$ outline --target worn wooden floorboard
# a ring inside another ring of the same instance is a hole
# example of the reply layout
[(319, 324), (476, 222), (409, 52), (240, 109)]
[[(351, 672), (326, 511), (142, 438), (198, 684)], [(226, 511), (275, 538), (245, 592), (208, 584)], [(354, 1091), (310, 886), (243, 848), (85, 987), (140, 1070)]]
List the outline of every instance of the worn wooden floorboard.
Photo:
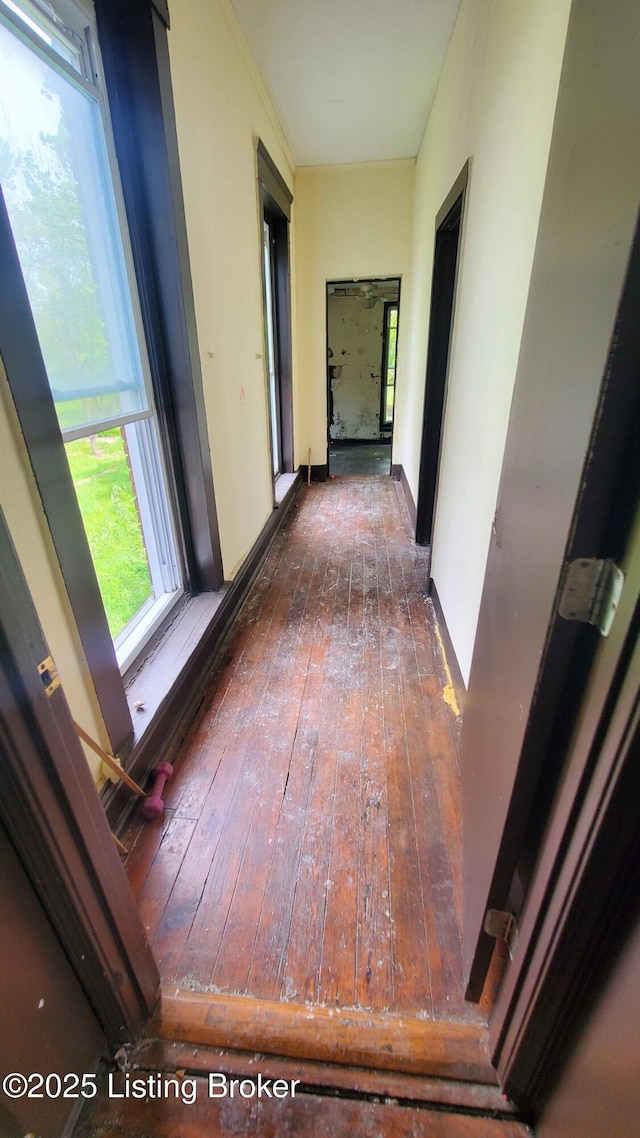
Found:
[(447, 681), (427, 593), (428, 557), (412, 542), (409, 519), (396, 485), (386, 478), (344, 479), (303, 488), (290, 520), (281, 531), (222, 650), (207, 695), (176, 759), (164, 819), (152, 825), (132, 819), (127, 832), (127, 870), (165, 982), (176, 989), (407, 1016), (417, 1020), (484, 1025), (486, 1011), (463, 1002), (460, 939), (460, 804), (455, 721), (442, 693)]
[(382, 711), (382, 668), (379, 628), (370, 632), (365, 643), (362, 666), (362, 681), (365, 694), (361, 730), (361, 770), (358, 845), (358, 891), (356, 987), (356, 1005), (377, 1010), (395, 1007), (394, 985), (395, 981), (393, 926), (391, 916), (391, 887), (389, 841), (389, 800)]
[(516, 1110), (496, 1085), (461, 1080), (370, 1069), (356, 1066), (268, 1055), (258, 1052), (244, 1052), (160, 1039), (142, 1039), (130, 1053), (131, 1068), (167, 1072), (184, 1071), (194, 1075), (220, 1071), (230, 1076), (261, 1073), (268, 1078), (298, 1079), (306, 1086), (321, 1089), (327, 1093), (352, 1093), (395, 1098), (403, 1102), (413, 1102), (462, 1108), (509, 1118), (515, 1117)]
[[(184, 1103), (172, 1094), (165, 1099), (145, 1101), (110, 1098), (103, 1092), (88, 1105), (75, 1132), (77, 1138), (202, 1138), (240, 1138), (251, 1135), (266, 1138), (351, 1138), (358, 1136), (377, 1138), (524, 1138), (531, 1132), (516, 1121), (463, 1113), (454, 1109), (435, 1109), (399, 1103), (392, 1099), (386, 1100), (331, 1096), (315, 1093), (312, 1088), (297, 1089), (294, 1098), (240, 1098), (237, 1078), (233, 1097), (209, 1099), (207, 1081), (204, 1077), (187, 1078), (188, 1094), (194, 1096), (193, 1103)], [(121, 1077), (113, 1082), (115, 1091), (124, 1084)], [(149, 1078), (149, 1073), (140, 1071), (138, 1077)]]
[[(346, 627), (338, 625), (329, 632), (329, 657), (326, 663), (321, 720), (313, 756), (313, 766), (305, 816), (298, 819), (303, 831), (301, 852), (296, 878), (289, 883), (292, 908), (289, 935), (285, 951), (281, 998), (304, 1002), (318, 1002), (327, 898), (334, 819), (339, 739), (343, 695), (344, 677), (340, 662), (344, 657), (344, 647), (348, 634)], [(277, 906), (277, 899), (272, 897), (272, 905)]]

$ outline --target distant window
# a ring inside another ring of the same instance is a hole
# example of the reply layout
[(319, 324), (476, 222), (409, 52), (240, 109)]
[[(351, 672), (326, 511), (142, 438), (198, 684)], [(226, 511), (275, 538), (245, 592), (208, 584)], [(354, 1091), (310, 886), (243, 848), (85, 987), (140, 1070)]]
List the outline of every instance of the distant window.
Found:
[(381, 404), (380, 425), (381, 429), (392, 427), (393, 421), (395, 393), (398, 315), (398, 304), (387, 302), (384, 308), (383, 343), (383, 353), (381, 375)]
[(68, 0), (59, 0), (55, 7), (32, 0), (0, 0), (0, 179), (68, 459), (119, 664), (124, 669), (181, 591), (181, 574), (156, 419), (154, 399), (110, 134), (91, 10)]

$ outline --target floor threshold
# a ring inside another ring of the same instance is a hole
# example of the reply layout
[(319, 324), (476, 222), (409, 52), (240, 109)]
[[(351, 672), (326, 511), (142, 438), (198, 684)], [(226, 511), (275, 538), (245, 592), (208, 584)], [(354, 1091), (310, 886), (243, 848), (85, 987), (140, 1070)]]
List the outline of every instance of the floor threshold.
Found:
[(483, 1025), (424, 1019), (389, 1013), (266, 1000), (215, 993), (197, 993), (164, 986), (159, 1013), (150, 1026), (149, 1033), (163, 1039), (176, 1040), (205, 1046), (255, 1051), (293, 1058), (428, 1076), (459, 1079), (496, 1085), (495, 1072), (489, 1061), (487, 1029)]
[(222, 1072), (228, 1077), (256, 1077), (258, 1072), (268, 1079), (300, 1080), (307, 1094), (354, 1096), (364, 1100), (383, 1099), (410, 1104), (417, 1103), (454, 1110), (462, 1109), (494, 1117), (515, 1117), (517, 1113), (513, 1105), (502, 1093), (499, 1085), (425, 1075), (416, 1075), (344, 1064), (270, 1055), (256, 1050), (245, 1051), (200, 1045), (179, 1041), (156, 1038), (146, 1038), (139, 1041), (129, 1056), (132, 1068), (139, 1070), (173, 1073), (179, 1071), (191, 1076), (206, 1076), (211, 1072)]

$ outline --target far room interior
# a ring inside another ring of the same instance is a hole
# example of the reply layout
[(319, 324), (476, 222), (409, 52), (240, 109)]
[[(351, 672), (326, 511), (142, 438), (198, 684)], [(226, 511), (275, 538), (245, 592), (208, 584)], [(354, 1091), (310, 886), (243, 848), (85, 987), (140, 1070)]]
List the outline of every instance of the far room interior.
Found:
[(334, 476), (368, 474), (386, 475), (390, 474), (395, 397), (400, 299), (400, 280), (396, 278), (328, 282), (327, 287), (327, 373), (329, 473)]

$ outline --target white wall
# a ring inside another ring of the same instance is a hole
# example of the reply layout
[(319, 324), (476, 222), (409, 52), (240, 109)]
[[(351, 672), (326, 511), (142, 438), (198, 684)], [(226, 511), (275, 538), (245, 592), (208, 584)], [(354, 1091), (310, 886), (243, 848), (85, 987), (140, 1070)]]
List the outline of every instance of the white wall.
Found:
[(405, 383), (405, 307), (408, 303), (411, 256), (413, 197), (415, 164), (411, 161), (334, 167), (304, 168), (298, 170), (295, 179), (296, 227), (296, 294), (298, 403), (296, 463), (307, 463), (308, 446), (312, 447), (312, 464), (323, 464), (327, 461), (326, 326), (326, 282), (332, 280), (401, 277), (401, 289), (398, 346), (397, 390)]
[(332, 369), (331, 389), (333, 398), (333, 413), (330, 428), (331, 439), (377, 439), (383, 437), (380, 430), (380, 404), (384, 303), (380, 298), (373, 308), (364, 308), (360, 297), (331, 295), (327, 300), (327, 317), (329, 364)]
[(397, 391), (393, 462), (403, 464), (413, 495), (417, 498), (435, 216), (468, 158), (472, 162), (461, 243), (458, 287), (434, 534), (432, 571), (463, 677), (468, 679), (534, 250), (571, 0), (463, 0), (418, 158), (414, 218), (411, 326), (406, 379)]
[(261, 270), (262, 233), (260, 228), (255, 149), (257, 137), (261, 138), (284, 179), (292, 186), (292, 171), (286, 145), (239, 32), (229, 0), (182, 0), (172, 6), (169, 46), (183, 188), (214, 481), (225, 577), (230, 579), (254, 543), (273, 506), (264, 355)]

